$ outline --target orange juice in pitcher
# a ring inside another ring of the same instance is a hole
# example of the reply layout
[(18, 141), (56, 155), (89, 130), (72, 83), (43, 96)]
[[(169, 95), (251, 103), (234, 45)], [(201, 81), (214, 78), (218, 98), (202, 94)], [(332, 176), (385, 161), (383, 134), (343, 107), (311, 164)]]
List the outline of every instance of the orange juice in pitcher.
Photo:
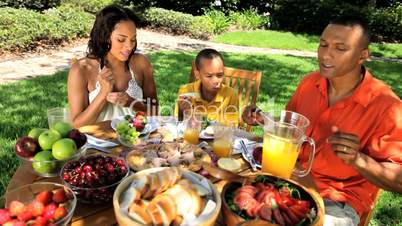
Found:
[[(265, 116), (264, 136), (262, 160), (262, 171), (278, 176), (286, 178), (291, 178), (292, 173), (300, 177), (306, 176), (309, 172), (311, 168), (315, 152), (315, 143), (312, 138), (305, 136), (304, 132), (309, 122), (305, 117), (297, 113), (289, 111), (279, 111)], [(295, 167), (300, 148), (304, 142), (308, 142), (311, 147), (311, 150), (308, 162), (308, 167), (303, 170), (298, 169)]]
[(186, 141), (193, 144), (198, 144), (199, 142), (199, 129), (195, 128), (186, 128), (184, 131), (183, 137), (185, 141)]
[(269, 134), (265, 134), (264, 137), (263, 147), (262, 170), (264, 172), (269, 172), (276, 175), (286, 178), (290, 178), (291, 175), (298, 156), (298, 144), (293, 142), (291, 139), (287, 139), (276, 136)]

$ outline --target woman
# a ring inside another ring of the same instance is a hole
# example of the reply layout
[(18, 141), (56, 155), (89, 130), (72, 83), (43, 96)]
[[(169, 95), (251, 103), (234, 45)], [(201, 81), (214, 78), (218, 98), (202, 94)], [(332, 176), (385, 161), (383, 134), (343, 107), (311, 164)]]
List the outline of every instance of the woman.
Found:
[(73, 62), (68, 77), (68, 99), (73, 127), (79, 127), (100, 121), (109, 120), (119, 116), (132, 113), (132, 110), (137, 111), (145, 111), (149, 114), (155, 114), (158, 102), (152, 67), (148, 59), (142, 54), (136, 53), (136, 17), (131, 10), (114, 5), (110, 5), (101, 10), (96, 16), (96, 19), (90, 34), (90, 39), (88, 43), (88, 51), (87, 56), (77, 61)]

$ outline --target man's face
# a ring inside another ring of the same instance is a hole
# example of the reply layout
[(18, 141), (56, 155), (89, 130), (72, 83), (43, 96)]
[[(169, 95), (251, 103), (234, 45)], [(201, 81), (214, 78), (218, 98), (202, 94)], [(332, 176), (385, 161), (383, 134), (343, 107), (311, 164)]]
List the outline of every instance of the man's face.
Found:
[(202, 59), (200, 63), (200, 69), (196, 71), (196, 75), (201, 81), (204, 90), (208, 92), (209, 93), (216, 94), (220, 88), (224, 78), (224, 66), (222, 60), (218, 57), (211, 59)]
[(111, 34), (111, 48), (109, 54), (121, 61), (127, 61), (130, 54), (135, 46), (136, 42), (136, 28), (135, 24), (131, 21), (122, 21), (118, 23), (117, 23), (114, 30)]
[(368, 59), (368, 49), (364, 46), (363, 31), (361, 27), (357, 26), (352, 27), (334, 24), (329, 24), (322, 33), (318, 50), (318, 58), (320, 73), (327, 78), (331, 78), (335, 77), (344, 76), (354, 72), (354, 71), (359, 70), (365, 59)]

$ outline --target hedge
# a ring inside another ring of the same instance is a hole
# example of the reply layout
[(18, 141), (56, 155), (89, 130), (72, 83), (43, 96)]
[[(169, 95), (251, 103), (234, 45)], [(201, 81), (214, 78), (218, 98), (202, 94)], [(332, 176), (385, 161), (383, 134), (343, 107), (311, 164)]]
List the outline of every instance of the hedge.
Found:
[(62, 41), (67, 41), (79, 37), (86, 37), (91, 29), (94, 20), (94, 16), (88, 13), (71, 8), (62, 6), (60, 7), (47, 10), (42, 13), (22, 8), (18, 9), (6, 7), (0, 9), (0, 50), (12, 50), (19, 49), (24, 50), (34, 48), (36, 42), (40, 42), (48, 44), (56, 44)]

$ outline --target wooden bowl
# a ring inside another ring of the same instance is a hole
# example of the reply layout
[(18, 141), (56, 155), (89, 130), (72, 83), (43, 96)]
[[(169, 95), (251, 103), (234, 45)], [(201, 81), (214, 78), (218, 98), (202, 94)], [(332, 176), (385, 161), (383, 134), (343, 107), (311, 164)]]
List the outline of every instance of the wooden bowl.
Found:
[[(295, 181), (294, 180), (277, 177), (270, 174), (262, 173), (256, 174), (247, 176), (253, 180), (259, 175), (263, 175), (274, 181), (284, 181), (294, 186), (300, 191), (302, 199), (310, 201), (310, 208), (314, 208), (318, 211), (316, 217), (310, 225), (315, 226), (319, 226), (323, 225), (324, 211), (323, 203), (318, 193), (309, 189)], [(243, 217), (234, 212), (230, 209), (226, 198), (228, 193), (242, 186), (242, 184), (235, 182), (228, 182), (223, 188), (221, 195), (222, 200), (223, 218), (226, 226), (230, 226), (247, 225), (251, 225), (247, 223), (253, 222), (252, 226), (253, 225), (262, 225), (271, 226), (278, 225), (267, 221), (258, 220), (258, 222), (254, 220), (250, 221), (250, 220), (246, 221)]]
[[(120, 226), (131, 226), (144, 225), (139, 222), (135, 221), (131, 218), (123, 214), (120, 210), (120, 205), (121, 201), (120, 198), (122, 193), (129, 187), (132, 182), (135, 175), (147, 174), (159, 171), (166, 167), (160, 167), (158, 168), (152, 168), (140, 171), (128, 177), (123, 181), (120, 184), (116, 189), (114, 193), (113, 200), (113, 204), (115, 215), (117, 221)], [(196, 225), (205, 226), (211, 226), (215, 225), (215, 222), (219, 215), (221, 208), (222, 203), (220, 194), (216, 189), (214, 185), (208, 180), (207, 180), (209, 187), (212, 191), (212, 199), (215, 201), (216, 205), (215, 209), (210, 213), (202, 217), (196, 217), (200, 222)], [(197, 178), (199, 180), (205, 179), (205, 177), (185, 169), (181, 169), (183, 176), (189, 176), (193, 178)]]

